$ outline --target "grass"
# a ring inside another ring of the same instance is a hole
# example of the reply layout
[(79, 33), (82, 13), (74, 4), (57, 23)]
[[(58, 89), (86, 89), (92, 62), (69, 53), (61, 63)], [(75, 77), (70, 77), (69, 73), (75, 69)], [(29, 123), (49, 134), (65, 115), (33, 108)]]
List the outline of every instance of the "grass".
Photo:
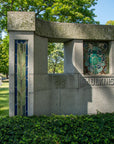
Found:
[(0, 86), (0, 117), (7, 116), (9, 115), (9, 83), (5, 82)]

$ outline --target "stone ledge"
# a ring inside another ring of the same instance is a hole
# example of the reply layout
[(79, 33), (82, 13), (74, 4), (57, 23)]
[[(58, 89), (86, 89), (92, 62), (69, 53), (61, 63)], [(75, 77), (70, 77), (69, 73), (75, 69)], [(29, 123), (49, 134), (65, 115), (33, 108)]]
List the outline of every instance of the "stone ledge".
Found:
[(74, 39), (89, 40), (114, 40), (114, 26), (106, 25), (100, 25), (86, 24), (68, 23), (50, 22), (37, 19), (36, 20), (36, 29), (35, 33), (40, 36), (45, 37), (46, 37), (50, 40), (48, 41), (57, 42), (63, 42)]

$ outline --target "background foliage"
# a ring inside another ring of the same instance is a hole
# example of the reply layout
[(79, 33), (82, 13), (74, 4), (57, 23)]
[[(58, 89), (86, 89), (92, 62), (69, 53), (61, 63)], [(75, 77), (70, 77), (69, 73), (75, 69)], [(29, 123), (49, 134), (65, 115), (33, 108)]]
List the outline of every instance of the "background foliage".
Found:
[(8, 78), (9, 66), (9, 37), (7, 34), (6, 37), (1, 41), (0, 46), (0, 73), (6, 74), (7, 79)]
[(114, 20), (110, 20), (108, 21), (107, 21), (106, 25), (114, 25)]
[(63, 43), (51, 43), (53, 44), (49, 44), (48, 50), (51, 45), (53, 48), (50, 52), (48, 56), (48, 72), (51, 73), (63, 73), (64, 71), (64, 52)]

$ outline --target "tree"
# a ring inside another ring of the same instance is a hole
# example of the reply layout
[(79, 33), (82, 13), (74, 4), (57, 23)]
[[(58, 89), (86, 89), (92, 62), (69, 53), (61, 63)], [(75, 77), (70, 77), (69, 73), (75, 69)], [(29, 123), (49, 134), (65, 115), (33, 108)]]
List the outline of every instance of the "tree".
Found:
[(2, 73), (6, 74), (6, 78), (8, 78), (8, 73), (9, 69), (8, 71), (9, 67), (8, 69), (9, 65), (9, 36), (7, 35), (2, 41), (0, 44), (0, 73)]
[(114, 25), (114, 20), (110, 20), (108, 21), (107, 21), (106, 25)]
[(61, 43), (53, 43), (51, 46), (53, 45), (54, 48), (50, 53), (48, 57), (48, 72), (51, 73), (63, 73), (64, 58), (64, 52), (63, 54), (64, 49), (63, 48), (63, 44)]
[(99, 23), (94, 20), (94, 17), (96, 17), (95, 13), (94, 15), (94, 10), (96, 9), (91, 8), (91, 7), (96, 5), (98, 0), (1, 0), (0, 9), (0, 26), (2, 30), (7, 29), (7, 11), (20, 11), (18, 10), (25, 11), (33, 11), (36, 13), (36, 17), (41, 19), (53, 21), (65, 22), (84, 23), (95, 23), (93, 24)]

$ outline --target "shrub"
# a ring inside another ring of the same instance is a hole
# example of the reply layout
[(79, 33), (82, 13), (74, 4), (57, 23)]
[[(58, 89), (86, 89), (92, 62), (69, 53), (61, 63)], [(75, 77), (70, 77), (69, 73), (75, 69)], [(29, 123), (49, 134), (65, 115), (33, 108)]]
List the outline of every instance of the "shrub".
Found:
[(89, 144), (93, 143), (106, 144), (110, 144), (114, 142), (114, 113), (112, 113), (100, 114), (102, 113), (95, 115), (88, 115), (76, 116), (72, 115), (68, 116), (63, 115), (61, 116), (53, 115), (49, 117), (48, 116), (32, 117), (24, 117), (20, 116), (10, 117), (0, 118), (0, 144), (6, 143), (7, 144), (30, 144), (59, 144), (74, 144), (79, 143), (83, 144), (85, 143)]

